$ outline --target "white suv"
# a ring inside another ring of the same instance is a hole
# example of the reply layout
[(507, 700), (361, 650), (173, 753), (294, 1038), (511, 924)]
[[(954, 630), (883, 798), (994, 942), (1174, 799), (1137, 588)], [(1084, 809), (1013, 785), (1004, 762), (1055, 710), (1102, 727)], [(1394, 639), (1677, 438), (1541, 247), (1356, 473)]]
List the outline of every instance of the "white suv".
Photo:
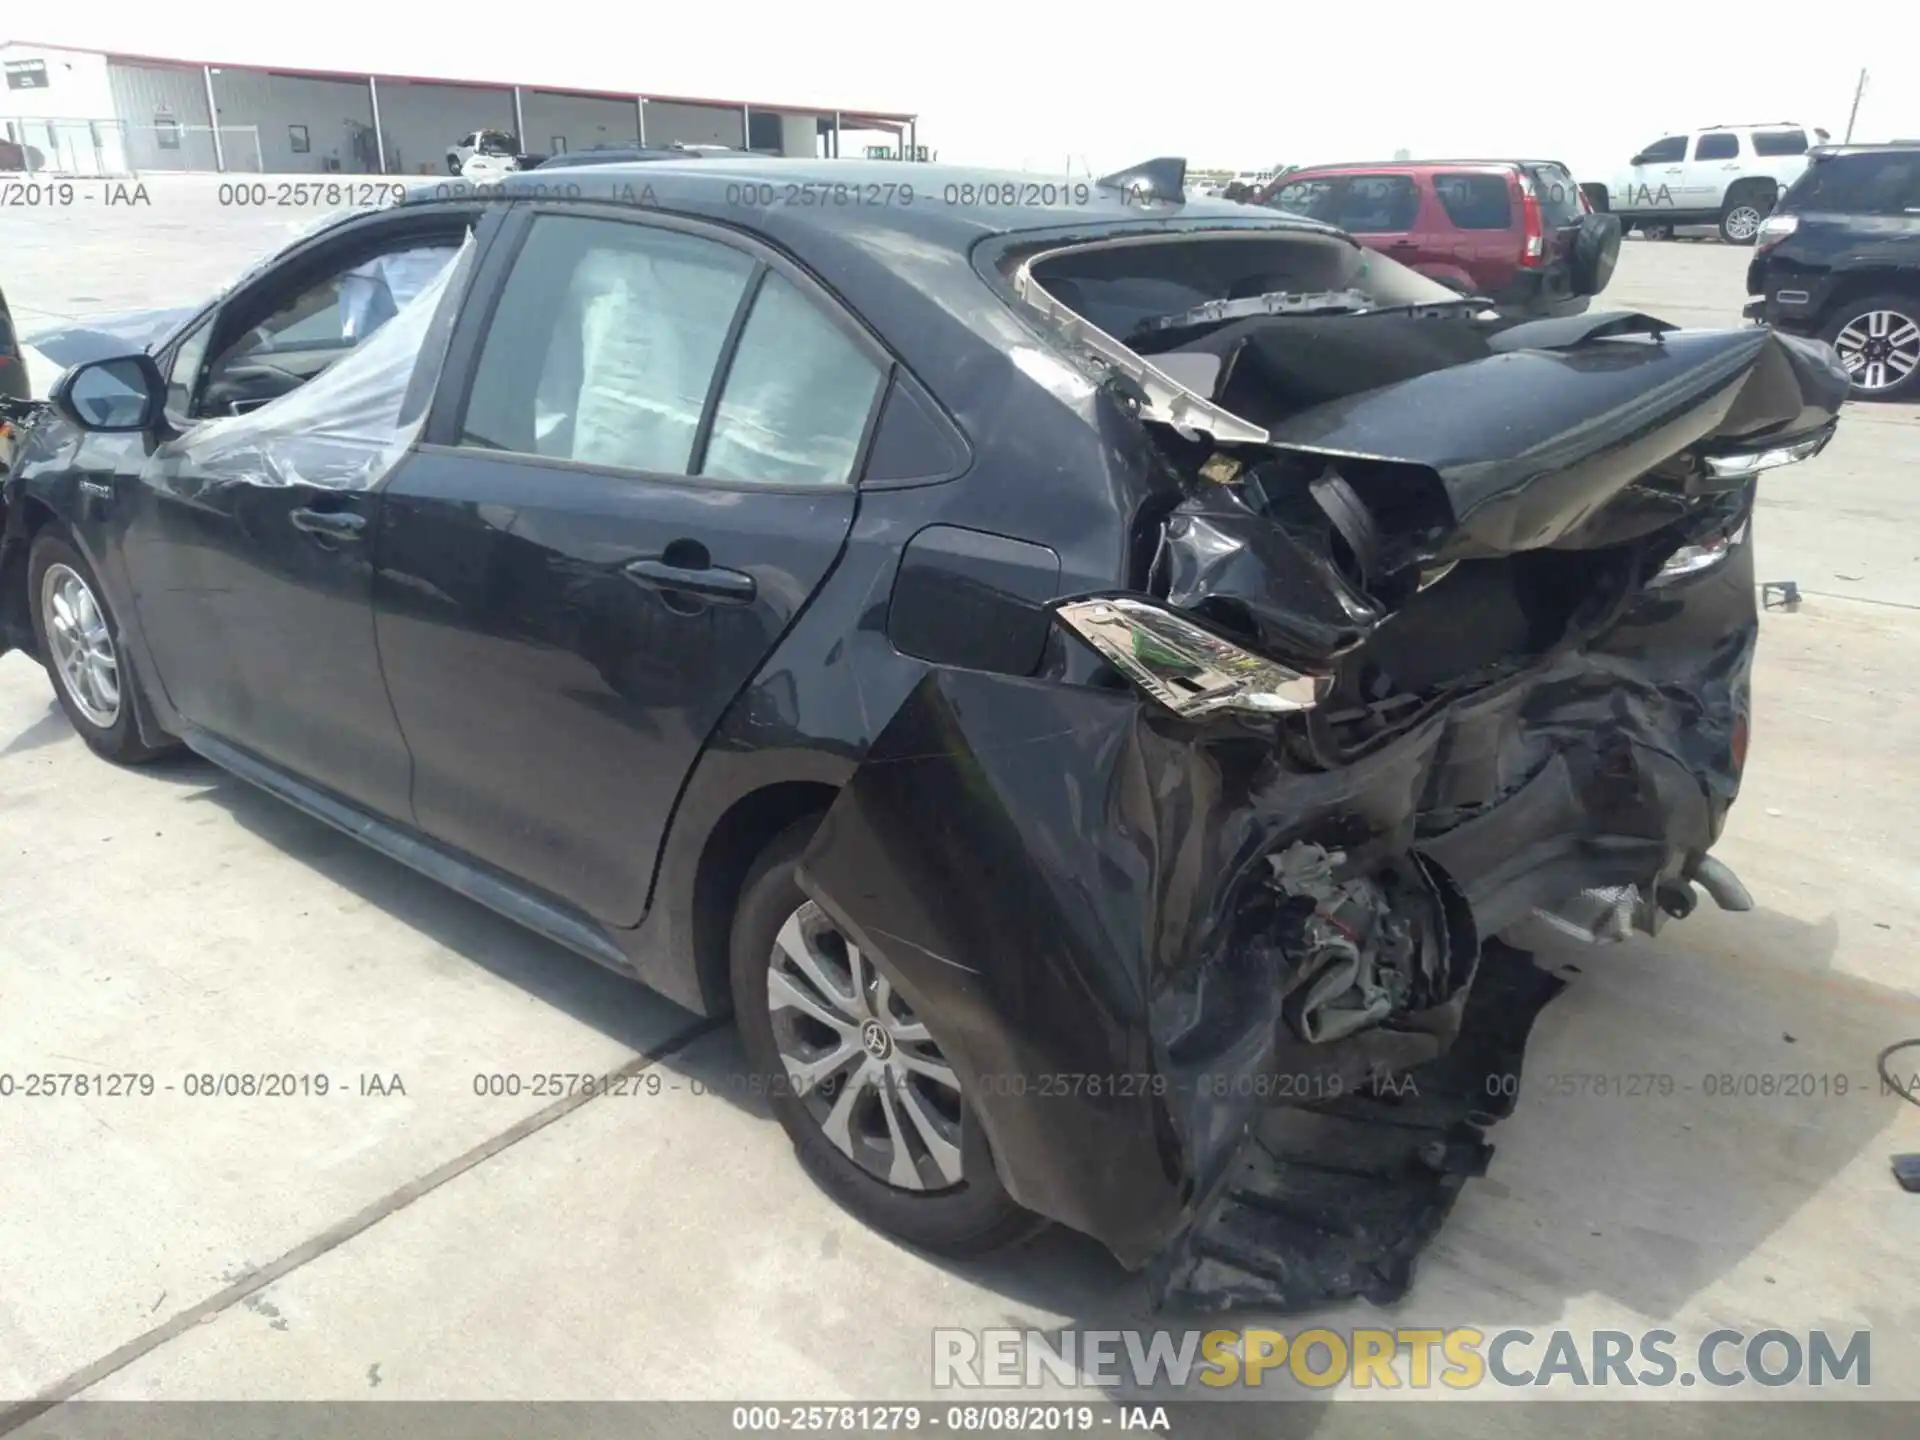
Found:
[(1758, 125), (1715, 125), (1691, 133), (1666, 136), (1645, 147), (1604, 185), (1582, 185), (1594, 207), (1620, 215), (1624, 230), (1637, 226), (1650, 238), (1668, 238), (1677, 225), (1715, 225), (1726, 243), (1752, 245), (1762, 222), (1783, 192), (1806, 169), (1808, 148), (1826, 142), (1828, 132), (1785, 121)]

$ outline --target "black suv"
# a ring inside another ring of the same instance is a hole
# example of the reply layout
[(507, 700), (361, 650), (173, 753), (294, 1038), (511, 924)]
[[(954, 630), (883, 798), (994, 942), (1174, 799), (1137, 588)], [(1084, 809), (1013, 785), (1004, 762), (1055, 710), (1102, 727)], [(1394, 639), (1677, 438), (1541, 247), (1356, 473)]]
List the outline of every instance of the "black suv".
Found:
[(17, 342), (4, 294), (0, 291), (0, 476), (4, 475), (9, 467), (14, 443), (13, 419), (16, 406), (27, 401), (31, 393), (23, 357)]
[(1920, 143), (1902, 142), (1888, 145), (1819, 147), (1811, 152), (1809, 166), (1762, 225), (1746, 282), (1751, 299), (1742, 314), (1782, 330), (1831, 342), (1851, 375), (1856, 395), (1882, 399), (1911, 398), (1920, 392)]

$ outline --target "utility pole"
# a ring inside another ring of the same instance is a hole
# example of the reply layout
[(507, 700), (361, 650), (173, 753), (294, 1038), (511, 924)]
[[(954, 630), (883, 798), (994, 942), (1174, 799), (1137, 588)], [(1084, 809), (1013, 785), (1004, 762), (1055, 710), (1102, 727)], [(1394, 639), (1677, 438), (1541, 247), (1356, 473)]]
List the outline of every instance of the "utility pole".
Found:
[(1843, 143), (1851, 143), (1856, 118), (1861, 98), (1865, 90), (1868, 78), (1868, 71), (1862, 67), (1857, 83), (1845, 136)]

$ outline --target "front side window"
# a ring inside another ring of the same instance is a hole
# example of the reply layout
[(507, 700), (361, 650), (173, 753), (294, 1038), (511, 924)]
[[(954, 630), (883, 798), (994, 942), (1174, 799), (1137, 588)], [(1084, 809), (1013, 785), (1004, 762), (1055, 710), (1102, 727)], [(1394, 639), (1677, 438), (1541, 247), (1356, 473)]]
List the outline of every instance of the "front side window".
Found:
[(1636, 164), (1670, 163), (1685, 160), (1688, 140), (1683, 136), (1674, 136), (1661, 139), (1646, 147), (1635, 160)]
[(1740, 149), (1738, 137), (1731, 132), (1710, 132), (1700, 136), (1695, 143), (1694, 159), (1703, 161), (1732, 159), (1738, 156)]
[[(412, 245), (357, 262), (292, 294), (248, 331), (232, 339), (209, 366), (201, 392), (203, 409), (211, 403), (213, 414), (231, 414), (235, 400), (245, 404), (286, 393), (359, 346), (440, 275), (459, 250), (455, 244)], [(176, 361), (176, 374), (184, 383), (189, 377)]]

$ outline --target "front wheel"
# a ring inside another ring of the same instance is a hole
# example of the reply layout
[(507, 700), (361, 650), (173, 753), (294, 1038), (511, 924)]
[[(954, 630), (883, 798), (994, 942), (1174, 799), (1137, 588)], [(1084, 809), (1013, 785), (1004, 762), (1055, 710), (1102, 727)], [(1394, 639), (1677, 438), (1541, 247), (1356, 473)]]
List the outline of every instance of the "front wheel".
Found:
[(120, 627), (88, 562), (67, 540), (49, 530), (38, 535), (29, 557), (31, 617), (38, 649), (52, 680), (57, 699), (78, 734), (95, 753), (118, 763), (135, 764), (168, 752), (169, 746), (151, 746), (142, 741), (134, 712), (133, 677), (125, 660)]
[(837, 1202), (868, 1224), (928, 1251), (951, 1257), (978, 1256), (1022, 1241), (1045, 1224), (1006, 1195), (974, 1125), (962, 1084), (939, 1045), (937, 1017), (918, 1016), (875, 964), (799, 889), (793, 870), (815, 821), (793, 825), (774, 840), (745, 881), (731, 934), (730, 976), (735, 1010), (750, 1071), (788, 1135), (804, 1168)]
[(1920, 297), (1883, 293), (1836, 306), (1820, 335), (1829, 343), (1852, 378), (1854, 392), (1861, 397), (1882, 400), (1908, 398), (1920, 392)]

